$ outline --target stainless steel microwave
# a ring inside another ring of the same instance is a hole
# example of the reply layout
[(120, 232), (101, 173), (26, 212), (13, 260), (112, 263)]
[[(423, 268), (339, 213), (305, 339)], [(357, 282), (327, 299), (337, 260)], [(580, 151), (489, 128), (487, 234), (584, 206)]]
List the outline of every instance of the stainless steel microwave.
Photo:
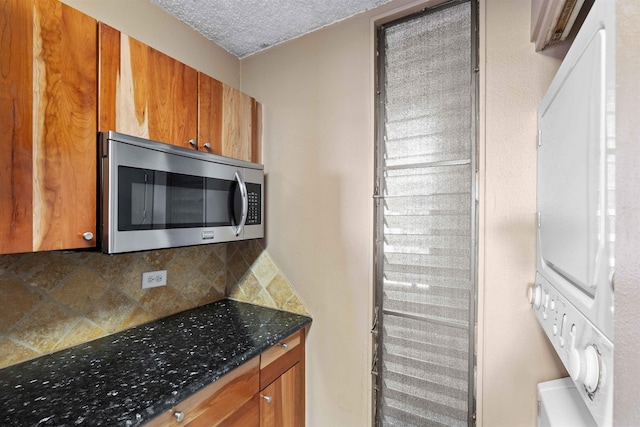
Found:
[(264, 237), (264, 174), (262, 165), (201, 152), (109, 131), (99, 134), (100, 204), (99, 210), (101, 247), (104, 253), (117, 253), (252, 239)]

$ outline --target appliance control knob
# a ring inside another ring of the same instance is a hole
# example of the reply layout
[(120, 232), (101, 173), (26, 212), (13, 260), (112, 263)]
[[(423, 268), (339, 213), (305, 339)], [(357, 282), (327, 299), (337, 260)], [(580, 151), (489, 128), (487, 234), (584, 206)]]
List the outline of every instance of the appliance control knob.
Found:
[(584, 384), (587, 391), (591, 393), (595, 392), (598, 387), (600, 376), (600, 357), (596, 349), (593, 345), (588, 345), (583, 351), (573, 348), (570, 353), (569, 364), (569, 373), (573, 381)]
[(539, 285), (535, 285), (537, 286), (533, 286), (529, 287), (528, 293), (529, 301), (531, 305), (538, 309), (540, 308), (542, 300), (542, 287)]

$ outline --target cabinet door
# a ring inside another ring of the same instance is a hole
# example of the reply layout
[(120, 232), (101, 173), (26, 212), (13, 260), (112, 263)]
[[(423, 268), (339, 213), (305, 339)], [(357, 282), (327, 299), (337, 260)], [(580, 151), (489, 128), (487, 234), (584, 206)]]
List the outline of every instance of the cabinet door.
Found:
[(256, 162), (260, 162), (260, 151), (259, 106), (255, 100), (247, 95), (203, 73), (198, 73), (198, 106), (199, 112), (198, 135), (198, 148), (212, 153), (243, 160)]
[(197, 137), (197, 74), (196, 70), (100, 22), (99, 29), (100, 94), (99, 119), (99, 131), (111, 130), (179, 146), (190, 147), (189, 141)]
[(0, 57), (0, 122), (4, 135), (0, 142), (3, 154), (0, 159), (0, 253), (78, 248), (95, 246), (95, 237), (84, 239), (84, 233), (96, 234), (96, 97), (97, 89), (96, 50), (96, 21), (89, 17), (55, 0), (11, 0), (2, 4), (2, 18), (7, 21), (0, 25), (0, 37), (3, 41)]
[(11, 0), (0, 3), (0, 15), (3, 21), (0, 25), (0, 39), (3, 43), (0, 49), (0, 126), (3, 134), (0, 140), (0, 236), (0, 253), (26, 252), (32, 250), (32, 216), (33, 212), (32, 199), (32, 146), (32, 113), (33, 109), (32, 96), (33, 74), (32, 47), (33, 33), (32, 29), (33, 17), (33, 3), (25, 0)]
[(293, 366), (264, 389), (261, 394), (260, 413), (260, 427), (296, 427), (304, 425), (304, 415), (301, 402), (302, 390), (301, 391), (302, 384), (300, 363)]

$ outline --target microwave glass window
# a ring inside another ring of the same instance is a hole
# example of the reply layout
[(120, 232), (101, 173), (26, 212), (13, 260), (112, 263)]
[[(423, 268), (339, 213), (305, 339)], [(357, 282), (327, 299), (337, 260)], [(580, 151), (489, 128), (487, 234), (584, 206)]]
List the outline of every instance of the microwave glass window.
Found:
[(203, 178), (194, 176), (156, 171), (154, 174), (166, 177), (166, 186), (158, 186), (158, 193), (166, 192), (166, 200), (159, 201), (158, 206), (166, 206), (166, 221), (153, 221), (162, 228), (178, 228), (197, 227), (202, 225), (203, 221), (203, 208), (205, 195), (203, 185)]
[(118, 227), (120, 231), (164, 229), (235, 225), (234, 210), (241, 215), (241, 202), (233, 201), (240, 198), (235, 181), (207, 178), (183, 174), (119, 166), (118, 171), (119, 175), (118, 180), (119, 193), (118, 202)]
[[(237, 223), (233, 221), (233, 201), (234, 195), (237, 191), (237, 185), (235, 181), (231, 181), (218, 179), (205, 178), (205, 199), (206, 201), (204, 214), (205, 216), (205, 226), (211, 227), (216, 226), (236, 225)], [(241, 206), (238, 209), (240, 213)]]
[(153, 228), (154, 183), (155, 174), (149, 170), (125, 167), (120, 166), (118, 169), (119, 176), (118, 185), (119, 194), (118, 203), (118, 216), (119, 220), (118, 229), (121, 231), (138, 230), (147, 230)]

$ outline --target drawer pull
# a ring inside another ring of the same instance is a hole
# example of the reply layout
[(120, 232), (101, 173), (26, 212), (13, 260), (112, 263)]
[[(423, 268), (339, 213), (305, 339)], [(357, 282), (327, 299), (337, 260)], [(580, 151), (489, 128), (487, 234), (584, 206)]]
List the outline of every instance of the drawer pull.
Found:
[(287, 343), (281, 343), (282, 348), (285, 350), (287, 350), (289, 346)]
[(266, 402), (267, 403), (271, 403), (272, 399), (272, 397), (267, 395), (264, 395), (262, 396), (263, 398)]
[(177, 411), (173, 414), (175, 418), (178, 422), (180, 422), (184, 420), (184, 412), (182, 411)]

